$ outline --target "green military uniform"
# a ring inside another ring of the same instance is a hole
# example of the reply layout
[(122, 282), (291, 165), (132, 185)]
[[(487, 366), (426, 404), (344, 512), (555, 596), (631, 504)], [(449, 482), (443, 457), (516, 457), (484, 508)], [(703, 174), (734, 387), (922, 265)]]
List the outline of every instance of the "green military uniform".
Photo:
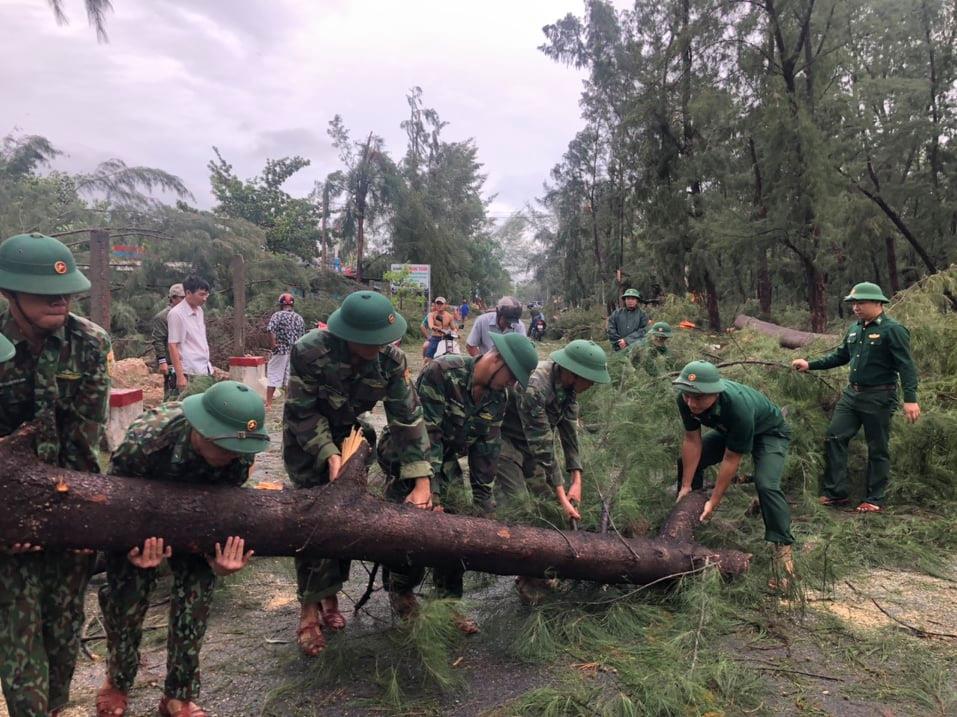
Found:
[[(410, 380), (405, 356), (402, 351), (386, 343), (380, 331), (355, 329), (356, 343), (382, 346), (376, 359), (353, 366), (346, 339), (335, 334), (343, 332), (341, 312), (346, 312), (346, 321), (364, 296), (379, 296), (370, 292), (358, 292), (351, 295), (329, 319), (329, 331), (310, 331), (294, 345), (291, 352), (288, 391), (284, 407), (283, 456), (288, 475), (295, 486), (303, 489), (328, 483), (328, 457), (339, 454), (339, 446), (355, 425), (365, 425), (359, 417), (382, 400), (391, 434), (399, 447), (400, 479), (408, 480), (431, 475), (428, 437), (419, 402)], [(349, 574), (350, 561), (296, 558), (299, 600), (311, 604), (338, 593)], [(405, 331), (405, 321), (390, 312), (393, 341)]]
[(677, 370), (682, 364), (668, 346), (667, 341), (672, 335), (672, 328), (665, 322), (656, 322), (645, 336), (631, 347), (631, 360), (633, 365), (642, 368), (649, 376), (654, 377)]
[(548, 486), (551, 490), (564, 483), (564, 476), (555, 457), (553, 431), (557, 430), (564, 454), (566, 471), (581, 470), (577, 426), (579, 407), (575, 391), (561, 386), (558, 381), (558, 364), (550, 359), (541, 362), (532, 373), (526, 388), (517, 387), (510, 389), (508, 403), (502, 427), (502, 446), (495, 478), (496, 499), (500, 501), (527, 492), (530, 481), (534, 490), (539, 491)]
[[(717, 369), (705, 362), (691, 362), (674, 383), (679, 390), (700, 393), (719, 393), (716, 403), (704, 413), (696, 416), (690, 410), (681, 396), (677, 396), (677, 406), (685, 431), (700, 431), (702, 425), (715, 429), (703, 436), (701, 456), (692, 483), (695, 490), (703, 487), (703, 468), (721, 463), (726, 450), (739, 454), (751, 454), (754, 465), (754, 481), (765, 526), (765, 541), (787, 546), (794, 542), (790, 529), (790, 510), (781, 488), (781, 480), (790, 439), (790, 433), (779, 408), (760, 392), (748, 386), (718, 377)], [(715, 386), (700, 384), (697, 391), (694, 383), (703, 381), (707, 373), (713, 373)], [(682, 460), (678, 459), (678, 487), (680, 491), (683, 472)]]
[[(114, 475), (194, 484), (239, 486), (246, 482), (253, 460), (244, 455), (221, 469), (210, 466), (190, 444), (191, 427), (179, 402), (170, 402), (149, 410), (131, 424), (124, 439), (112, 456), (109, 472)], [(204, 556), (193, 554), (171, 556), (169, 562), (173, 575), (167, 641), (167, 673), (164, 695), (185, 701), (193, 700), (200, 691), (199, 653), (206, 629), (216, 577)], [(107, 581), (99, 590), (99, 600), (108, 637), (108, 673), (111, 685), (124, 692), (130, 692), (137, 672), (143, 621), (149, 605), (149, 596), (157, 580), (157, 569), (140, 569), (130, 562), (124, 552), (107, 554)]]
[[(911, 355), (909, 333), (905, 327), (883, 313), (871, 322), (857, 321), (849, 327), (840, 345), (828, 355), (809, 362), (809, 370), (819, 370), (850, 364), (849, 382), (835, 408), (826, 436), (826, 465), (823, 482), (823, 496), (836, 501), (846, 500), (849, 492), (847, 455), (849, 442), (863, 426), (868, 449), (865, 501), (879, 506), (883, 505), (890, 474), (889, 439), (891, 418), (898, 405), (897, 391), (898, 377), (903, 389), (904, 403), (917, 403), (918, 374)], [(845, 301), (887, 301), (877, 286), (870, 284), (858, 284)], [(869, 294), (859, 288), (867, 287)]]
[[(626, 307), (622, 307), (615, 310), (609, 317), (607, 323), (607, 336), (614, 351), (622, 350), (618, 344), (621, 339), (625, 340), (628, 345), (634, 344), (645, 336), (648, 324), (648, 317), (639, 307), (631, 310)], [(640, 299), (640, 293), (633, 289), (628, 289), (623, 295), (623, 299), (629, 297)]]
[[(47, 463), (80, 471), (99, 472), (97, 452), (108, 415), (109, 380), (107, 357), (111, 346), (106, 332), (88, 320), (69, 314), (63, 326), (45, 336), (40, 352), (36, 354), (8, 311), (0, 314), (0, 330), (16, 346), (16, 357), (0, 365), (0, 436), (7, 436), (28, 420), (38, 422), (35, 446), (38, 457)], [(0, 556), (0, 678), (10, 717), (38, 717), (63, 706), (69, 699), (69, 688), (76, 662), (84, 616), (83, 598), (93, 559), (70, 551), (47, 550), (37, 553)], [(14, 292), (71, 294), (88, 289), (90, 284), (77, 269), (69, 250), (55, 239), (41, 235), (19, 235), (0, 244), (0, 288)]]

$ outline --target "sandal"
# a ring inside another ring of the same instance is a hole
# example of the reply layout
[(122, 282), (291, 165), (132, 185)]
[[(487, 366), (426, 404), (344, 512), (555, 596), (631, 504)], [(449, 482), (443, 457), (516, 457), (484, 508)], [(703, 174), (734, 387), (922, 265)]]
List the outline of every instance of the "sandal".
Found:
[(346, 619), (342, 613), (336, 608), (327, 610), (323, 609), (322, 614), (322, 620), (325, 626), (334, 631), (338, 631), (344, 629), (346, 625)]
[(844, 506), (849, 503), (849, 499), (845, 498), (834, 498), (826, 496), (820, 496), (818, 500), (819, 504), (826, 507), (833, 507)]
[(209, 717), (208, 713), (200, 707), (189, 701), (183, 701), (182, 707), (174, 713), (169, 708), (169, 702), (176, 699), (164, 696), (159, 703), (158, 710), (161, 717)]
[(297, 631), (297, 642), (301, 652), (308, 657), (316, 657), (322, 652), (326, 645), (325, 637), (324, 637), (321, 624), (317, 621), (313, 621), (300, 625)]
[(866, 501), (863, 502), (855, 508), (855, 512), (862, 514), (865, 513), (882, 513), (884, 509), (880, 506)]
[[(101, 688), (97, 693), (95, 701), (96, 713), (97, 717), (122, 717), (126, 712), (128, 701), (128, 695), (111, 685), (108, 685)], [(58, 710), (50, 714), (55, 714), (60, 711)]]

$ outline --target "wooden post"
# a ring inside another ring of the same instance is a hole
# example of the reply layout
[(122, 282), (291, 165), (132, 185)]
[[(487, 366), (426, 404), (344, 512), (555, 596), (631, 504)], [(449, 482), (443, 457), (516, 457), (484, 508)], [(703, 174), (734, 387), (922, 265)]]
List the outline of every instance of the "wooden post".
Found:
[(90, 230), (90, 261), (89, 278), (91, 282), (91, 289), (90, 314), (91, 320), (109, 332), (111, 311), (110, 270), (109, 264), (110, 256), (110, 237), (108, 231), (100, 229)]
[(231, 269), (233, 288), (234, 313), (233, 320), (233, 354), (242, 357), (245, 353), (245, 312), (246, 306), (245, 285), (245, 268), (243, 256), (239, 255), (234, 257), (231, 262)]

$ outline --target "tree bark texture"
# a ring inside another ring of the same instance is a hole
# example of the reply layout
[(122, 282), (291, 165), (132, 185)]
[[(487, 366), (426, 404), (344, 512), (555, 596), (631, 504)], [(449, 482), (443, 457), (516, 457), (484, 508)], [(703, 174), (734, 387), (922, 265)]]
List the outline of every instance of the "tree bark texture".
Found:
[(366, 443), (345, 465), (338, 481), (316, 489), (270, 491), (219, 486), (201, 486), (76, 472), (44, 464), (34, 457), (29, 430), (0, 440), (0, 488), (7, 506), (0, 516), (0, 545), (28, 542), (49, 547), (126, 551), (151, 536), (163, 537), (176, 553), (212, 553), (214, 544), (237, 534), (260, 556), (290, 556), (299, 555), (370, 560), (386, 564), (464, 565), (467, 569), (503, 575), (554, 576), (603, 582), (646, 584), (712, 563), (728, 576), (746, 572), (751, 555), (733, 550), (714, 550), (693, 542), (692, 530), (708, 496), (701, 492), (689, 495), (677, 505), (658, 539), (634, 538), (513, 525), (486, 519), (427, 511), (382, 500), (367, 491), (365, 459), (370, 451)]
[(781, 347), (794, 349), (803, 347), (814, 341), (825, 340), (834, 344), (840, 339), (836, 335), (807, 332), (784, 327), (743, 314), (738, 314), (734, 321), (734, 328), (739, 329), (749, 328), (766, 335), (778, 338)]

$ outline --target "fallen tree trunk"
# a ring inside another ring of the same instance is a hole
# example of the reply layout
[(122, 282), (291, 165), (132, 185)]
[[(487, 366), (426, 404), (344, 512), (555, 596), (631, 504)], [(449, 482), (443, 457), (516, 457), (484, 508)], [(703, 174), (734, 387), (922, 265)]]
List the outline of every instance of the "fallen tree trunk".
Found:
[(387, 502), (367, 492), (365, 459), (370, 449), (365, 443), (345, 464), (337, 482), (317, 489), (272, 491), (182, 484), (75, 472), (50, 466), (35, 459), (28, 431), (0, 440), (0, 491), (8, 507), (0, 515), (0, 545), (28, 542), (51, 548), (91, 548), (124, 552), (151, 536), (163, 537), (176, 552), (210, 552), (229, 535), (240, 535), (259, 556), (308, 555), (369, 560), (387, 564), (464, 565), (467, 569), (503, 575), (555, 576), (613, 583), (647, 583), (694, 569), (709, 561), (729, 576), (747, 571), (750, 555), (734, 550), (714, 550), (692, 542), (691, 530), (707, 498), (702, 493), (688, 495), (674, 510), (661, 537), (650, 539), (553, 530), (503, 523), (487, 519), (425, 511)]
[(780, 345), (785, 348), (795, 349), (803, 347), (817, 340), (823, 340), (833, 343), (837, 343), (840, 337), (829, 334), (812, 333), (784, 327), (743, 314), (735, 316), (734, 325), (736, 329), (750, 328), (763, 334), (778, 338)]

